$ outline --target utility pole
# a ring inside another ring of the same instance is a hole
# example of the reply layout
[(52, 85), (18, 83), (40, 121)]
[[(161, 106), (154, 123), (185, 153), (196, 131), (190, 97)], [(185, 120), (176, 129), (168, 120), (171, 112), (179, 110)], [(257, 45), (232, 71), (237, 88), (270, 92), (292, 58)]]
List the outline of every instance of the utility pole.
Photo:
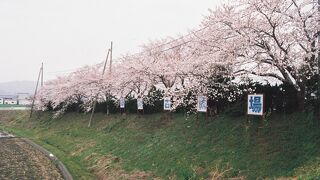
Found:
[[(318, 56), (317, 54), (318, 58), (317, 56), (318, 62), (318, 88), (317, 92), (318, 108), (318, 115), (320, 115), (320, 29), (318, 29), (317, 36), (318, 43), (317, 46)], [(318, 18), (317, 22), (319, 26), (320, 23), (320, 0), (318, 0), (317, 3)]]
[(111, 56), (111, 49), (108, 49), (108, 51), (107, 56), (105, 61), (103, 70), (102, 75), (102, 77), (105, 73), (106, 68), (109, 55)]
[[(94, 100), (93, 105), (93, 106), (91, 114), (89, 121), (88, 127), (91, 127), (92, 122), (96, 107), (97, 101), (97, 94)], [(104, 63), (104, 67), (102, 73), (102, 79), (105, 73), (106, 68), (109, 57), (109, 55), (111, 55), (112, 42), (111, 44), (111, 48), (107, 50), (109, 51), (108, 52)]]
[(32, 102), (30, 113), (29, 119), (31, 119), (33, 113), (34, 107), (36, 96), (38, 89), (40, 78), (41, 76), (41, 86), (43, 83), (43, 62), (42, 65), (39, 71), (38, 78), (37, 77), (37, 82), (35, 90), (34, 95)]
[[(111, 40), (110, 51), (110, 60), (109, 73), (111, 73), (112, 67), (112, 59), (113, 47), (113, 43)], [(319, 0), (319, 1), (320, 1), (320, 0)]]
[[(111, 40), (110, 49), (110, 61), (109, 70), (109, 74), (111, 74), (112, 68), (112, 61), (113, 47), (113, 43)], [(106, 96), (107, 110), (107, 115), (111, 114), (110, 113), (109, 102), (110, 93), (106, 92)]]
[(43, 63), (42, 61), (41, 72), (41, 88), (43, 85)]

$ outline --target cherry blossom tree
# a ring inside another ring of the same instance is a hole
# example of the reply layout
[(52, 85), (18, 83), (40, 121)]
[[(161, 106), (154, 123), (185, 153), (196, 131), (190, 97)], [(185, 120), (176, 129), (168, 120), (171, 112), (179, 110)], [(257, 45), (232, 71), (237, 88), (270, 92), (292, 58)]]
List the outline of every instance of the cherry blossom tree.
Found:
[[(207, 38), (204, 38), (209, 45), (215, 47), (222, 43), (221, 38), (224, 43), (224, 49), (220, 49), (233, 55), (234, 72), (239, 75), (249, 73), (254, 75), (273, 78), (293, 85), (296, 89), (298, 93), (300, 111), (303, 107), (306, 89), (306, 81), (316, 74), (317, 66), (316, 55), (317, 49), (315, 45), (319, 28), (319, 23), (317, 23), (319, 16), (318, 12), (314, 10), (312, 1), (308, 0), (238, 0), (232, 5), (225, 6), (217, 11), (213, 11), (204, 21), (204, 25), (209, 27), (206, 33)], [(218, 27), (224, 31), (218, 30), (221, 39), (217, 38), (216, 31), (212, 31), (211, 28), (216, 29)]]
[(142, 97), (146, 103), (152, 103), (147, 97), (153, 89), (164, 91), (164, 97), (173, 97), (173, 110), (179, 106), (191, 105), (195, 107), (197, 96), (202, 94), (217, 101), (223, 99), (230, 102), (234, 101), (243, 94), (245, 89), (239, 89), (239, 78), (246, 77), (250, 74), (259, 77), (266, 77), (286, 83), (292, 84), (298, 92), (300, 109), (303, 110), (303, 104), (306, 93), (306, 81), (316, 74), (317, 68), (316, 53), (319, 51), (316, 42), (319, 30), (319, 12), (314, 9), (311, 0), (237, 0), (211, 11), (202, 23), (201, 28), (178, 38), (165, 38), (145, 44), (141, 53), (122, 56), (120, 62), (113, 66), (112, 71), (101, 75), (103, 65), (87, 66), (67, 75), (48, 82), (40, 91), (37, 101), (40, 108), (44, 108), (49, 104), (59, 112), (63, 113), (70, 104), (81, 102), (84, 111), (90, 111), (94, 101), (103, 102), (113, 96), (117, 101), (122, 97), (132, 96), (136, 98)]

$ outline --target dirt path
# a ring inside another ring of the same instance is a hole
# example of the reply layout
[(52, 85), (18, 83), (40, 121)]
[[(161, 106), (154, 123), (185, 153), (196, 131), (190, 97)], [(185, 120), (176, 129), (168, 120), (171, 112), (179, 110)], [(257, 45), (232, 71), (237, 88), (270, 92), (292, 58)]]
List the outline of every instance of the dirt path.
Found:
[(41, 152), (35, 149), (30, 145), (24, 141), (18, 138), (6, 137), (6, 135), (0, 132), (0, 180), (7, 180), (17, 179), (22, 180), (33, 179), (31, 180), (38, 179), (63, 179), (59, 171), (51, 160), (47, 157)]

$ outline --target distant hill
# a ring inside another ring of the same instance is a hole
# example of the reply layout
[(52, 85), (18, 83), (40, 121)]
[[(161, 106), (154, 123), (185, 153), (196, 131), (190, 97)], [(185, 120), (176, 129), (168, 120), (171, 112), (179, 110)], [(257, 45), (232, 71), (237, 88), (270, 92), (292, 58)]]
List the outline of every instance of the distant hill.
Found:
[(31, 81), (12, 81), (10, 82), (0, 82), (0, 95), (14, 95), (18, 93), (26, 93), (33, 94), (35, 89), (36, 83), (37, 82)]

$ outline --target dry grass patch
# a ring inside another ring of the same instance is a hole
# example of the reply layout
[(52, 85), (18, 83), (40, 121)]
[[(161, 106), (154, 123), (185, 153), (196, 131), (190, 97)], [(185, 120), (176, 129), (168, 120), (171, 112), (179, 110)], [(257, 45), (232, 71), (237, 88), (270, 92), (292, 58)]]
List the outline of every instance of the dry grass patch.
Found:
[(230, 178), (226, 178), (226, 174), (233, 169), (232, 167), (228, 168), (224, 169), (226, 168), (219, 168), (217, 164), (216, 167), (212, 170), (210, 172), (210, 178), (208, 179), (213, 180), (222, 180), (226, 179), (231, 180), (245, 180), (246, 178), (242, 176)]
[[(143, 180), (148, 179), (159, 180), (159, 178), (155, 178), (151, 173), (142, 171), (136, 170), (130, 173), (125, 172), (121, 167), (121, 159), (118, 157), (110, 155), (106, 155), (96, 159), (96, 164), (89, 169), (95, 174), (97, 179), (104, 180), (120, 180), (118, 179), (125, 180)], [(97, 156), (97, 154), (93, 154), (95, 155), (90, 155), (85, 158), (86, 160), (90, 160)]]
[(79, 156), (81, 153), (90, 148), (92, 148), (96, 146), (96, 142), (92, 141), (91, 141), (89, 142), (88, 142), (84, 144), (78, 144), (76, 147), (77, 150), (71, 153), (71, 156)]

